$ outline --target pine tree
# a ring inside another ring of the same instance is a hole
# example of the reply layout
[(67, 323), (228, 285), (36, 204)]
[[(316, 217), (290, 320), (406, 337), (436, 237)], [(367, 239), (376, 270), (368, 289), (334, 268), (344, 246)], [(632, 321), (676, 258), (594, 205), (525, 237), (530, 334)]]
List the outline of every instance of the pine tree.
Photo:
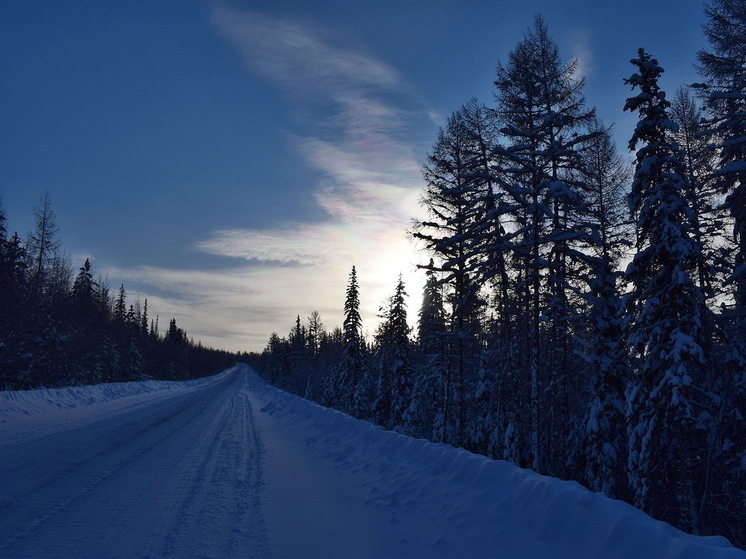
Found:
[(635, 256), (627, 271), (627, 278), (631, 282), (629, 343), (639, 358), (637, 381), (629, 401), (630, 439), (629, 473), (636, 506), (683, 529), (691, 529), (696, 523), (694, 503), (696, 489), (693, 477), (703, 434), (697, 419), (702, 411), (701, 392), (702, 371), (707, 358), (703, 351), (702, 326), (706, 311), (703, 295), (696, 282), (697, 266), (700, 250), (696, 243), (694, 214), (688, 204), (691, 186), (683, 173), (683, 156), (670, 134), (677, 129), (668, 112), (670, 104), (658, 83), (663, 68), (641, 48), (637, 58), (631, 61), (638, 71), (624, 82), (640, 92), (626, 101), (625, 110), (639, 112), (640, 120), (628, 146), (633, 150), (637, 147), (635, 173), (630, 196), (630, 207), (638, 217), (639, 233)]

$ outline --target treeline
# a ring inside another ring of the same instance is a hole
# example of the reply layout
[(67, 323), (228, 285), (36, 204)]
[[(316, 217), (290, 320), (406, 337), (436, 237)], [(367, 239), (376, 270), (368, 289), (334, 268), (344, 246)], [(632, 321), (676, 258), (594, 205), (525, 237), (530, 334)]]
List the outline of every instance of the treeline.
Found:
[(89, 258), (76, 272), (63, 252), (49, 197), (45, 195), (34, 209), (35, 227), (25, 240), (7, 233), (5, 212), (0, 206), (0, 390), (151, 379), (182, 380), (216, 373), (234, 364), (237, 357), (226, 352), (205, 348), (189, 339), (173, 318), (163, 333), (159, 331), (158, 317), (150, 314), (147, 299), (128, 302), (124, 286), (112, 295), (105, 279), (95, 277)]
[(439, 134), (423, 170), (425, 185), (421, 200), (429, 215), (410, 232), (431, 256), (416, 335), (409, 334), (401, 281), (384, 309), (382, 325), (371, 344), (362, 340), (355, 269), (348, 284), (344, 328), (328, 334), (298, 321), (287, 339), (274, 335), (257, 365), (273, 382), (353, 415), (408, 434), (458, 446), (560, 478), (577, 480), (592, 489), (626, 501), (684, 530), (701, 534), (724, 534), (738, 546), (746, 543), (746, 15), (741, 0), (715, 0), (706, 7), (705, 33), (712, 47), (697, 56), (703, 83), (679, 90), (670, 101), (658, 82), (664, 68), (641, 48), (627, 80), (632, 96), (619, 104), (640, 118), (628, 146), (636, 158), (630, 167), (618, 154), (609, 130), (586, 104), (575, 63), (564, 63), (541, 17), (497, 68), (493, 106), (472, 100), (453, 113)]

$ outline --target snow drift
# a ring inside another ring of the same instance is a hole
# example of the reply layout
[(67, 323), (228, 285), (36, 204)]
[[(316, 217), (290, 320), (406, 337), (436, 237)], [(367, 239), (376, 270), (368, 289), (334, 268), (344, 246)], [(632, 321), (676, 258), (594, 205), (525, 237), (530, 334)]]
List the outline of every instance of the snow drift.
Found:
[(497, 461), (449, 446), (403, 436), (275, 389), (255, 377), (251, 388), (266, 402), (261, 411), (272, 416), (306, 445), (322, 454), (334, 463), (336, 471), (356, 478), (367, 494), (366, 504), (385, 513), (404, 538), (418, 534), (417, 541), (432, 544), (425, 549), (403, 549), (403, 556), (450, 557), (639, 558), (662, 559), (745, 558), (746, 553), (733, 547), (724, 537), (694, 537), (654, 519), (628, 504), (588, 490), (579, 484), (543, 476), (502, 461)]

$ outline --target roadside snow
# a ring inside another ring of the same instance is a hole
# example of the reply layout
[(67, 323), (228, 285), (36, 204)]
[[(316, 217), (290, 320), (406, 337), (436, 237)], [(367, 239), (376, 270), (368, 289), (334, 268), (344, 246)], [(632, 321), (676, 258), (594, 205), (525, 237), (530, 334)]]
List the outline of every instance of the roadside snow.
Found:
[[(733, 548), (724, 537), (694, 537), (653, 519), (628, 504), (589, 491), (578, 484), (542, 476), (503, 461), (496, 461), (442, 444), (436, 444), (397, 434), (274, 389), (253, 376), (250, 391), (262, 401), (261, 413), (268, 416), (258, 422), (267, 434), (270, 423), (278, 441), (291, 438), (308, 454), (332, 469), (343, 482), (349, 497), (365, 504), (369, 525), (380, 531), (376, 549), (359, 548), (355, 554), (340, 553), (337, 557), (498, 557), (521, 558), (640, 558), (661, 559), (746, 558), (746, 552)], [(312, 486), (318, 478), (318, 468), (308, 468), (298, 474), (304, 487)], [(279, 471), (290, 461), (285, 451), (277, 453), (275, 468)], [(293, 538), (290, 527), (284, 537)], [(265, 438), (268, 449), (274, 444)], [(303, 542), (297, 541), (299, 552)]]
[(229, 372), (227, 371), (214, 376), (181, 382), (157, 381), (150, 381), (115, 383), (22, 391), (0, 391), (0, 441), (8, 442), (13, 437), (24, 437), (38, 431), (46, 433), (63, 430), (73, 425), (93, 421), (104, 415), (125, 411), (138, 406), (149, 405), (158, 400), (177, 396), (188, 390), (218, 382)]
[(73, 386), (51, 389), (41, 389), (25, 391), (0, 391), (0, 422), (5, 422), (9, 420), (18, 421), (20, 416), (44, 416), (41, 422), (48, 421), (49, 415), (57, 411), (86, 407), (105, 402), (109, 403), (123, 399), (144, 395), (148, 397), (157, 392), (164, 393), (183, 390), (220, 380), (227, 372), (215, 376), (182, 382), (150, 381), (102, 384), (87, 386)]

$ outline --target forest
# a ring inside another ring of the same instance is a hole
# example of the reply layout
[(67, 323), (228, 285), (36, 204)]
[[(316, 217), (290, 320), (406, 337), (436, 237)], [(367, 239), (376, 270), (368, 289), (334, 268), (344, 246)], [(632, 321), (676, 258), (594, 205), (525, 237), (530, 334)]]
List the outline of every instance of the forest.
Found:
[(16, 233), (9, 236), (5, 225), (7, 218), (0, 205), (0, 390), (10, 390), (150, 379), (181, 380), (214, 374), (234, 364), (237, 357), (227, 352), (204, 347), (192, 341), (172, 318), (165, 332), (160, 332), (158, 315), (149, 314), (147, 298), (128, 303), (124, 284), (113, 294), (105, 277), (95, 276), (90, 259), (86, 259), (76, 273), (62, 247), (50, 197), (46, 194), (33, 209), (35, 228), (24, 241)]
[(601, 122), (586, 102), (575, 62), (564, 61), (541, 15), (496, 68), (492, 104), (472, 99), (453, 112), (439, 133), (422, 168), (424, 183), (421, 201), (429, 217), (414, 224), (408, 234), (423, 247), (426, 282), (414, 332), (408, 326), (405, 284), (392, 278), (393, 294), (381, 307), (381, 324), (370, 341), (363, 336), (357, 271), (353, 266), (346, 290), (343, 326), (326, 331), (317, 312), (296, 323), (285, 338), (273, 333), (262, 355), (252, 355), (252, 365), (273, 383), (289, 391), (398, 432), (449, 444), (568, 480), (625, 501), (687, 532), (725, 535), (737, 546), (746, 546), (746, 94), (746, 3), (742, 0), (714, 0), (706, 5), (702, 28), (710, 46), (695, 59), (702, 83), (686, 84), (669, 96), (659, 85), (665, 66), (642, 48), (631, 52), (628, 99), (619, 99), (620, 108), (639, 117), (628, 146), (631, 163), (614, 144), (611, 125)]

